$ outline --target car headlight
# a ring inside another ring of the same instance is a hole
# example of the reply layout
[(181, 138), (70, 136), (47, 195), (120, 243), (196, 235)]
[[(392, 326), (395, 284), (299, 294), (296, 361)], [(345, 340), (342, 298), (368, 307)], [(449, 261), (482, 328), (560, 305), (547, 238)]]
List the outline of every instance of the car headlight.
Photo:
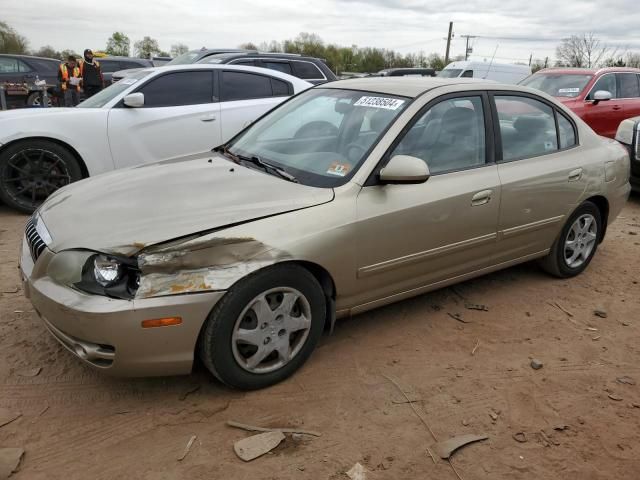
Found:
[(112, 286), (114, 284), (121, 278), (124, 270), (122, 263), (114, 257), (110, 257), (100, 254), (93, 257), (93, 274), (96, 282), (100, 285), (104, 287)]

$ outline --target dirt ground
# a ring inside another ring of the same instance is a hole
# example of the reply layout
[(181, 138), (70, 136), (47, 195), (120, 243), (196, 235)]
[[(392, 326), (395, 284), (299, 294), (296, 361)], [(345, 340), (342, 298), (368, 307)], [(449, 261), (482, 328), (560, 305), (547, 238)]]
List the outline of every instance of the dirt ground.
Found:
[[(288, 381), (262, 391), (244, 393), (222, 387), (199, 365), (191, 376), (153, 379), (113, 379), (92, 371), (66, 351), (48, 334), (20, 290), (16, 256), (26, 217), (0, 207), (0, 407), (23, 415), (0, 429), (0, 447), (23, 447), (26, 452), (15, 480), (87, 479), (347, 479), (345, 472), (358, 461), (370, 471), (367, 479), (457, 479), (445, 461), (434, 462), (426, 450), (435, 440), (388, 377), (394, 379), (415, 401), (414, 406), (440, 440), (466, 433), (487, 434), (489, 440), (460, 449), (451, 460), (463, 480), (540, 479), (640, 479), (640, 201), (635, 195), (610, 230), (587, 273), (567, 281), (550, 278), (530, 263), (339, 322), (333, 335), (325, 336), (307, 364)], [(233, 454), (232, 444), (250, 434), (224, 425), (227, 419), (262, 426), (293, 426), (322, 432), (322, 437), (289, 437), (270, 454), (245, 464)], [(198, 436), (186, 459), (177, 461), (192, 435)], [(466, 303), (487, 305), (488, 312), (465, 309)], [(544, 367), (535, 371), (529, 364), (532, 358), (542, 361)], [(593, 315), (596, 309), (606, 312), (606, 319)], [(447, 314), (461, 314), (465, 324)]]

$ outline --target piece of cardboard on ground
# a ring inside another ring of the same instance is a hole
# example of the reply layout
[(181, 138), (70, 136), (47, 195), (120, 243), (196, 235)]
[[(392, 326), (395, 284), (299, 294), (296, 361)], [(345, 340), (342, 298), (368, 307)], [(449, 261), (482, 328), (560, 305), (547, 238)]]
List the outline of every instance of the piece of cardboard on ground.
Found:
[(21, 448), (0, 448), (0, 480), (7, 480), (11, 475), (14, 472), (18, 469), (21, 460), (24, 454), (24, 450)]
[(277, 447), (285, 438), (285, 435), (279, 431), (272, 432), (267, 432), (251, 436), (238, 441), (234, 445), (234, 450), (238, 457), (245, 461), (250, 461), (263, 455)]

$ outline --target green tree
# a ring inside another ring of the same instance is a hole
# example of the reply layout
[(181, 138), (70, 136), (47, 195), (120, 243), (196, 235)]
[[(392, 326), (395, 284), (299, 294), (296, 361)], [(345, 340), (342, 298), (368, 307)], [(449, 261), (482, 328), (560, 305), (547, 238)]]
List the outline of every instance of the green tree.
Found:
[(159, 54), (161, 51), (158, 44), (158, 41), (146, 35), (142, 40), (135, 42), (134, 47), (135, 53), (137, 57), (142, 58), (150, 58), (154, 56)]
[(130, 56), (130, 40), (128, 36), (121, 32), (114, 32), (111, 36), (107, 41), (107, 45), (105, 51), (107, 54), (117, 56)]
[(254, 43), (250, 42), (247, 42), (240, 45), (239, 48), (246, 50), (258, 50), (258, 48)]
[(67, 60), (68, 56), (72, 56), (77, 59), (81, 59), (82, 57), (83, 56), (74, 51), (70, 49), (66, 49), (60, 52), (60, 58), (63, 60)]
[(182, 43), (172, 44), (170, 51), (170, 56), (175, 57), (186, 53), (189, 51), (189, 47), (185, 44)]
[(0, 53), (15, 54), (28, 54), (28, 42), (25, 37), (20, 35), (5, 22), (0, 21)]
[(57, 51), (51, 45), (46, 45), (37, 50), (33, 52), (33, 55), (43, 57), (57, 59), (61, 60), (62, 58), (61, 52)]

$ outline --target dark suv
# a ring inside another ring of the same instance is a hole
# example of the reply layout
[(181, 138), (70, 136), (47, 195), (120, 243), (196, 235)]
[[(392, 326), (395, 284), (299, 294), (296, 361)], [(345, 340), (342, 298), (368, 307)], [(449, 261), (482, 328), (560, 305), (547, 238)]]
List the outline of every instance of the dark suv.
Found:
[(34, 83), (37, 79), (46, 81), (49, 93), (52, 97), (57, 84), (57, 73), (61, 61), (54, 59), (22, 55), (0, 54), (0, 85), (4, 86), (7, 103), (9, 107), (35, 106), (40, 104), (40, 92)]
[(272, 69), (292, 75), (307, 81), (313, 84), (319, 84), (337, 80), (337, 78), (322, 59), (295, 54), (275, 53), (267, 53), (252, 51), (247, 52), (223, 53), (210, 55), (200, 59), (197, 63), (246, 65)]
[(96, 59), (100, 64), (105, 86), (112, 84), (112, 76), (114, 72), (126, 69), (136, 69), (153, 67), (154, 65), (152, 60), (141, 58), (118, 56), (110, 56), (101, 58), (96, 57)]

